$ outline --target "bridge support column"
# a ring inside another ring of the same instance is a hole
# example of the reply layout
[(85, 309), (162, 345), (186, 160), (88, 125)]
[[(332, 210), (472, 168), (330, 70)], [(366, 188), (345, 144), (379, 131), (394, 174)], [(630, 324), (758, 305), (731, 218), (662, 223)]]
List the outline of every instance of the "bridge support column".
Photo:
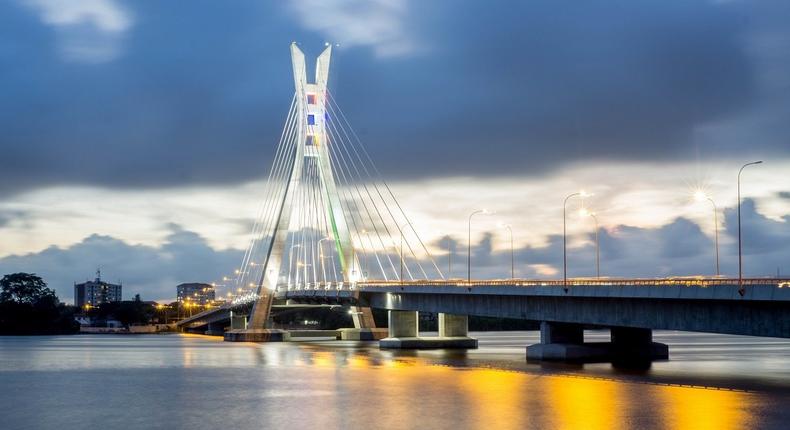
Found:
[(627, 361), (632, 360), (641, 360), (668, 359), (668, 345), (652, 341), (652, 330), (641, 328), (619, 327), (611, 327), (611, 333), (612, 357), (613, 361), (623, 360)]
[(414, 338), (418, 337), (418, 311), (396, 311), (390, 310), (388, 313), (388, 330), (389, 338)]
[(664, 344), (652, 342), (652, 333), (650, 329), (624, 327), (611, 327), (611, 342), (584, 342), (583, 326), (579, 324), (548, 322), (541, 322), (541, 343), (527, 346), (527, 360), (565, 361), (574, 362), (610, 362), (645, 361), (668, 358), (668, 347)]
[(527, 360), (573, 361), (606, 361), (608, 357), (608, 349), (599, 344), (585, 344), (583, 338), (583, 326), (578, 324), (547, 322), (543, 321), (540, 326), (541, 343), (527, 346)]
[(478, 343), (477, 339), (468, 337), (468, 316), (439, 313), (439, 337), (419, 337), (418, 312), (414, 311), (396, 311), (390, 310), (388, 320), (389, 324), (389, 337), (380, 340), (380, 348), (391, 349), (440, 349), (459, 348), (464, 349), (477, 348)]
[(230, 319), (231, 323), (230, 328), (232, 330), (243, 330), (247, 328), (247, 319), (246, 315), (235, 315), (232, 310), (230, 313)]
[(217, 323), (210, 323), (207, 325), (207, 329), (205, 333), (206, 335), (217, 336), (223, 336), (224, 334), (224, 328), (221, 324)]

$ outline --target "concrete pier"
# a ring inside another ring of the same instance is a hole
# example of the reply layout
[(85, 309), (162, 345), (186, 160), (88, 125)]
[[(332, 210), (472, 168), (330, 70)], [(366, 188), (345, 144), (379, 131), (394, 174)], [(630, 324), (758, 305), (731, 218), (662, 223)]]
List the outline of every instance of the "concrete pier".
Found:
[(219, 336), (224, 336), (224, 332), (225, 332), (223, 325), (215, 323), (211, 323), (207, 325), (207, 328), (205, 332), (206, 335)]
[(308, 329), (303, 329), (299, 330), (287, 330), (284, 339), (286, 341), (301, 339), (309, 339), (324, 338), (339, 339), (340, 334), (338, 330), (330, 330)]
[(390, 310), (388, 318), (389, 334), (387, 338), (381, 339), (379, 343), (381, 349), (433, 349), (456, 348), (464, 349), (477, 348), (478, 344), (477, 340), (468, 336), (468, 317), (463, 315), (439, 314), (439, 337), (420, 337), (418, 326), (418, 311), (394, 311)]
[(388, 328), (343, 328), (337, 330), (338, 334), (337, 340), (362, 341), (368, 341), (379, 340), (388, 337)]
[(224, 341), (237, 342), (281, 342), (286, 340), (287, 332), (283, 330), (271, 329), (237, 329), (225, 332), (224, 337)]
[(664, 359), (668, 358), (668, 345), (652, 342), (652, 330), (640, 328), (618, 327), (611, 328), (611, 342), (584, 342), (584, 327), (579, 324), (575, 324), (548, 322), (541, 322), (541, 343), (527, 346), (527, 360), (565, 361), (574, 362), (593, 362), (646, 361)]

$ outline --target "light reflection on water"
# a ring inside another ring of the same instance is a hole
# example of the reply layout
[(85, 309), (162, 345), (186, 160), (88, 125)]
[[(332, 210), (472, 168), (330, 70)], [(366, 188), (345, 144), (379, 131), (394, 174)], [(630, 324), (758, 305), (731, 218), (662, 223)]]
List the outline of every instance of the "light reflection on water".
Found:
[[(468, 352), (380, 352), (374, 343), (330, 342), (251, 344), (225, 343), (216, 338), (184, 335), (150, 336), (124, 336), (0, 337), (0, 413), (3, 429), (30, 428), (155, 428), (159, 427), (178, 428), (378, 428), (563, 429), (694, 428), (703, 429), (786, 428), (790, 413), (782, 406), (790, 404), (787, 389), (743, 391), (674, 386), (674, 380), (685, 378), (682, 363), (694, 361), (690, 348), (673, 362), (657, 363), (650, 371), (631, 373), (612, 370), (610, 365), (566, 366), (528, 365), (523, 358), (524, 339), (534, 334), (491, 334), (481, 336), (481, 350)], [(702, 349), (696, 353), (699, 360), (716, 364)], [(721, 338), (713, 337), (707, 342), (721, 348)], [(732, 365), (722, 361), (712, 368), (730, 369)], [(713, 380), (726, 387), (726, 373)], [(763, 377), (771, 378), (775, 362)]]

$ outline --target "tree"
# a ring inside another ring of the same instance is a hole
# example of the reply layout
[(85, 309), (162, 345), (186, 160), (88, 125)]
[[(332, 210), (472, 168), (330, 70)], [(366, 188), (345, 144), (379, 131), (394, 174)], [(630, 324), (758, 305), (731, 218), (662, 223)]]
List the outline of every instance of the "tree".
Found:
[(42, 278), (34, 274), (22, 273), (13, 273), (15, 274), (5, 275), (0, 281), (0, 302), (13, 302), (17, 304), (23, 304), (34, 305), (43, 301), (57, 303), (57, 298), (55, 292), (51, 289), (47, 288), (47, 285)]
[(16, 273), (4, 276), (0, 281), (0, 334), (39, 334), (72, 333), (78, 330), (79, 326), (74, 319), (74, 308), (60, 303), (54, 291), (48, 288), (45, 282), (38, 275), (25, 273)]

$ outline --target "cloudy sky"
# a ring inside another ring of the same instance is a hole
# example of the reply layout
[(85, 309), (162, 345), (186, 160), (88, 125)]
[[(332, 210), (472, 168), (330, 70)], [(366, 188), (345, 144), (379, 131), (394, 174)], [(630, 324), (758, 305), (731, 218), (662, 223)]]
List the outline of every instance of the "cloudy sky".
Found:
[[(441, 266), (447, 265), (446, 237), (457, 251), (454, 276), (462, 276), (468, 213), (486, 206), (497, 214), (475, 219), (472, 242), (475, 271), (480, 277), (508, 277), (510, 265), (507, 233), (498, 223), (513, 224), (518, 277), (556, 277), (562, 261), (562, 198), (582, 188), (595, 194), (583, 203), (599, 215), (602, 274), (610, 276), (652, 276), (714, 273), (714, 225), (711, 204), (690, 197), (700, 187), (718, 203), (722, 273), (737, 276), (736, 175), (743, 162), (766, 160), (743, 172), (744, 269), (747, 276), (790, 274), (790, 3), (783, 1), (515, 1), (479, 2), (384, 0), (235, 1), (7, 0), (0, 3), (0, 274), (21, 271), (40, 273), (66, 302), (72, 299), (72, 282), (90, 278), (98, 265), (108, 280), (122, 279), (126, 298), (140, 292), (144, 299), (173, 299), (177, 282), (216, 281), (239, 265), (293, 92), (288, 44), (296, 40), (309, 57), (319, 54), (326, 42), (336, 43), (329, 83), (334, 95)], [(568, 221), (570, 276), (595, 274), (593, 221), (576, 213), (581, 201), (574, 201)]]

